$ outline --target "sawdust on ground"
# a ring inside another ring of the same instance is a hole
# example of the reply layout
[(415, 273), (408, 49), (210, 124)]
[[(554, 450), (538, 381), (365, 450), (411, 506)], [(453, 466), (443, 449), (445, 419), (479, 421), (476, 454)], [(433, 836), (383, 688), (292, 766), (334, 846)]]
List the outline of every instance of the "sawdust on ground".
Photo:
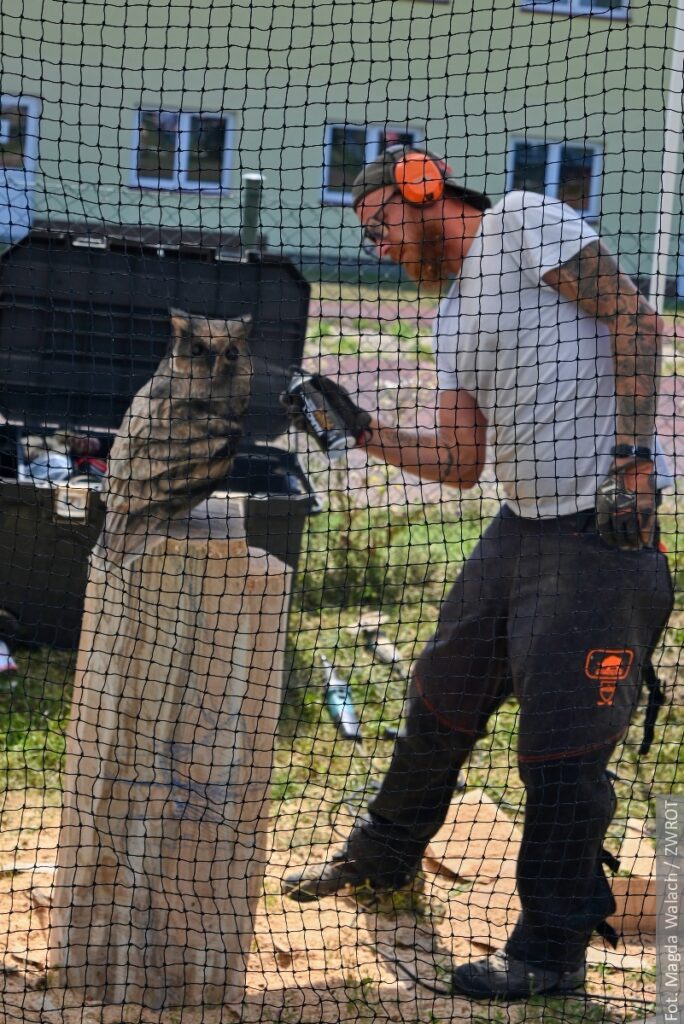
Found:
[[(420, 886), (383, 901), (348, 896), (327, 899), (318, 904), (300, 905), (280, 897), (280, 878), (295, 864), (325, 859), (330, 848), (321, 842), (289, 849), (284, 832), (303, 820), (320, 820), (331, 797), (327, 793), (318, 801), (289, 801), (274, 823), (279, 848), (273, 852), (256, 927), (242, 1019), (247, 1024), (274, 1022), (297, 1024), (332, 1024), (369, 1021), (420, 1024), (463, 1020), (530, 1021), (621, 1021), (645, 1017), (655, 998), (654, 949), (635, 937), (614, 952), (601, 945), (591, 947), (588, 995), (526, 1005), (475, 1004), (418, 986), (409, 975), (444, 992), (452, 963), (484, 955), (501, 945), (517, 909), (513, 871), (517, 837), (514, 823), (509, 829), (486, 808), (480, 830), (466, 856), (455, 861), (447, 843), (433, 842)], [(39, 793), (9, 793), (4, 799), (0, 821), (0, 952), (4, 972), (0, 984), (0, 1024), (225, 1024), (238, 1018), (230, 1009), (196, 1007), (158, 1012), (133, 1006), (90, 1006), (55, 986), (45, 966), (50, 943), (49, 902), (58, 842), (59, 808), (42, 805)], [(479, 796), (467, 794), (461, 812), (462, 820), (475, 820)]]

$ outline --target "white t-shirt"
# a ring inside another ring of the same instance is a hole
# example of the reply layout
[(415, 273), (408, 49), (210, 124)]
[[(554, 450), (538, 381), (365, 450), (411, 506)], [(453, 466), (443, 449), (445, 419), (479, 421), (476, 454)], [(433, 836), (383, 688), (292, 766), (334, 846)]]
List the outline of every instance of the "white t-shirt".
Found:
[[(439, 307), (433, 337), (440, 388), (468, 390), (488, 420), (496, 474), (506, 502), (518, 515), (528, 518), (550, 518), (594, 507), (596, 488), (612, 465), (611, 451), (615, 441), (615, 376), (612, 338), (608, 328), (543, 282), (543, 275), (564, 263), (599, 236), (574, 210), (557, 200), (533, 193), (514, 191), (484, 214), (481, 227), (463, 262), (460, 274)], [(670, 483), (668, 467), (661, 454), (659, 461), (659, 487)]]

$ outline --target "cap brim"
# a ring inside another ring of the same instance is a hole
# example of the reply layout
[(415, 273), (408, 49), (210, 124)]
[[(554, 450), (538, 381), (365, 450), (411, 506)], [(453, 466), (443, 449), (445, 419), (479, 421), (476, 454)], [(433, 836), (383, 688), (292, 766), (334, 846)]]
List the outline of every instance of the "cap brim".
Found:
[(459, 198), (469, 205), (482, 212), (484, 212), (492, 206), (491, 201), (487, 195), (468, 188), (458, 183), (452, 178), (448, 176), (445, 181), (447, 188)]

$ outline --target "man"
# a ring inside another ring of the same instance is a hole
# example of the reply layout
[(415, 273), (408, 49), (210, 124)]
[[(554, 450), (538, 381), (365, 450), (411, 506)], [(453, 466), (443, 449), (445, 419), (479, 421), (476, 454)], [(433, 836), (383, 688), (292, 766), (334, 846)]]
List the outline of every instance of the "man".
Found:
[(444, 293), (434, 331), (439, 397), (435, 430), (396, 428), (361, 411), (329, 380), (321, 385), (369, 452), (404, 470), (467, 490), (480, 480), (488, 439), (505, 501), (443, 603), (437, 629), (415, 665), (405, 718), (388, 773), (339, 855), (285, 878), (284, 891), (297, 900), (311, 900), (366, 881), (377, 887), (399, 887), (415, 876), (427, 843), (443, 823), (459, 773), (492, 714), (512, 692), (520, 703), (518, 761), (527, 801), (516, 877), (522, 912), (503, 951), (454, 969), (453, 990), (477, 998), (523, 998), (535, 992), (567, 992), (584, 982), (586, 947), (595, 928), (605, 934), (614, 902), (603, 872), (603, 840), (616, 805), (606, 765), (629, 723), (652, 652), (672, 608), (668, 565), (657, 545), (655, 419), (658, 338), (664, 326), (582, 217), (559, 201), (531, 193), (513, 192), (492, 208), (487, 197), (462, 187), (443, 162), (426, 151), (392, 146), (361, 173), (353, 188), (354, 209), (379, 255), (399, 263), (421, 285), (439, 286)]

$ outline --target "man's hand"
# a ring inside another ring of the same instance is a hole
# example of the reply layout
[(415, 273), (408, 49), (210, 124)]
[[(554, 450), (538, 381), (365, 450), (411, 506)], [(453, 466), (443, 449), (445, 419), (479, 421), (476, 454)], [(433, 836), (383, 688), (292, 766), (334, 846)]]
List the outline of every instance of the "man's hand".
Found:
[(306, 379), (305, 386), (314, 400), (307, 416), (305, 405), (306, 398), (300, 389), (283, 392), (280, 397), (281, 403), (285, 408), (292, 423), (297, 429), (310, 434), (320, 442), (320, 438), (316, 433), (310, 420), (313, 407), (319, 410), (314, 414), (322, 429), (341, 429), (353, 436), (357, 443), (363, 443), (371, 422), (371, 415), (358, 407), (352, 400), (346, 389), (325, 376), (318, 374), (313, 374)]
[(608, 475), (598, 488), (596, 507), (598, 532), (606, 543), (621, 550), (637, 550), (654, 546), (656, 525), (656, 501), (655, 470), (652, 459), (630, 457), (615, 459), (613, 467)]

